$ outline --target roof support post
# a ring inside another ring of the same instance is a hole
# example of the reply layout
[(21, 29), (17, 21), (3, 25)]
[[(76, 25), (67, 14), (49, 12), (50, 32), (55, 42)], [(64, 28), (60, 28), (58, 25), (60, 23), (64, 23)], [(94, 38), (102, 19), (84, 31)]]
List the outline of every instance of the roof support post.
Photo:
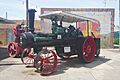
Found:
[(87, 36), (89, 36), (89, 20), (87, 20)]

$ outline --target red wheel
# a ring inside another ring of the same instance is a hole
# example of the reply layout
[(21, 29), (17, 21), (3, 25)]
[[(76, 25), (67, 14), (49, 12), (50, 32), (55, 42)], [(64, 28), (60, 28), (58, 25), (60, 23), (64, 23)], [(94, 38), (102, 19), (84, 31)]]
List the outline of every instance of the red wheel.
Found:
[(24, 64), (28, 66), (28, 67), (33, 66), (34, 66), (34, 62), (35, 54), (33, 48), (25, 48), (22, 53), (21, 56), (21, 60), (23, 63)]
[(94, 40), (90, 35), (89, 37), (86, 37), (88, 38), (84, 41), (83, 45), (83, 49), (81, 50), (83, 50), (82, 54), (84, 62), (92, 62), (94, 60), (96, 52), (96, 44)]
[(57, 56), (54, 51), (50, 50), (51, 51), (45, 50), (41, 50), (43, 51), (40, 51), (36, 58), (35, 62), (35, 66), (38, 72), (39, 72), (43, 75), (48, 75), (54, 72), (54, 71), (57, 66), (58, 60), (57, 61)]
[(7, 49), (10, 57), (14, 57), (18, 54), (17, 50), (18, 46), (17, 43), (13, 42), (9, 43), (9, 44)]

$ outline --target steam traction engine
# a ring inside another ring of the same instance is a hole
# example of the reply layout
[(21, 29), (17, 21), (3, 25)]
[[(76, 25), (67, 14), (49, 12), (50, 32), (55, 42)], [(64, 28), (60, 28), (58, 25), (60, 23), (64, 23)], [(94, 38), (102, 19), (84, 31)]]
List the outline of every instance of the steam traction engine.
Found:
[[(31, 56), (31, 58), (35, 59), (34, 64), (37, 70), (42, 74), (50, 74), (53, 72), (57, 65), (57, 55), (62, 58), (68, 58), (73, 55), (78, 55), (79, 58), (81, 62), (91, 62), (94, 60), (95, 56), (98, 56), (100, 52), (100, 38), (96, 38), (96, 37), (92, 31), (90, 33), (88, 21), (89, 23), (89, 21), (97, 23), (99, 23), (97, 20), (85, 17), (70, 13), (61, 11), (57, 11), (41, 15), (40, 18), (44, 19), (48, 19), (51, 20), (52, 29), (52, 33), (48, 33), (34, 32), (34, 16), (35, 10), (30, 10), (29, 17), (29, 31), (31, 32), (26, 32), (21, 34), (20, 39), (20, 45), (24, 48), (22, 59), (26, 56)], [(84, 35), (80, 29), (71, 25), (70, 25), (67, 27), (63, 27), (63, 22), (72, 23), (77, 22), (86, 22), (87, 24), (87, 36), (84, 36)], [(47, 49), (47, 47), (54, 47), (56, 52), (56, 53), (52, 50)], [(30, 52), (31, 54), (31, 55), (29, 54)], [(36, 55), (37, 52), (37, 57)]]

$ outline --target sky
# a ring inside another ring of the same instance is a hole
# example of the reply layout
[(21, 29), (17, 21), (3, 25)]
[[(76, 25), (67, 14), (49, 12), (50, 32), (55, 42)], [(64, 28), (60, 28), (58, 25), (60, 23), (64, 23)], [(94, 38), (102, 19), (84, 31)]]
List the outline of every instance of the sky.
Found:
[[(37, 10), (37, 11), (35, 19), (39, 19), (40, 12), (40, 8), (115, 8), (115, 25), (119, 25), (119, 0), (29, 0), (29, 8), (33, 8)], [(25, 20), (26, 16), (26, 7), (25, 9), (26, 5), (26, 0), (0, 0), (0, 17), (6, 18), (6, 11), (7, 13), (7, 19), (14, 20), (18, 19)]]

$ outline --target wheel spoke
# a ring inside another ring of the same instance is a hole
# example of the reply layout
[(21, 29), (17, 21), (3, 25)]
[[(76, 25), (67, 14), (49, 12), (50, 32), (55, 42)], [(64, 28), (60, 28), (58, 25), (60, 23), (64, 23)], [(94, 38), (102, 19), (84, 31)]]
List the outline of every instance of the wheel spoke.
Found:
[(52, 55), (48, 57), (45, 58), (47, 59), (53, 57), (53, 55)]
[(27, 64), (29, 60), (26, 56), (26, 59), (24, 61), (25, 64)]

